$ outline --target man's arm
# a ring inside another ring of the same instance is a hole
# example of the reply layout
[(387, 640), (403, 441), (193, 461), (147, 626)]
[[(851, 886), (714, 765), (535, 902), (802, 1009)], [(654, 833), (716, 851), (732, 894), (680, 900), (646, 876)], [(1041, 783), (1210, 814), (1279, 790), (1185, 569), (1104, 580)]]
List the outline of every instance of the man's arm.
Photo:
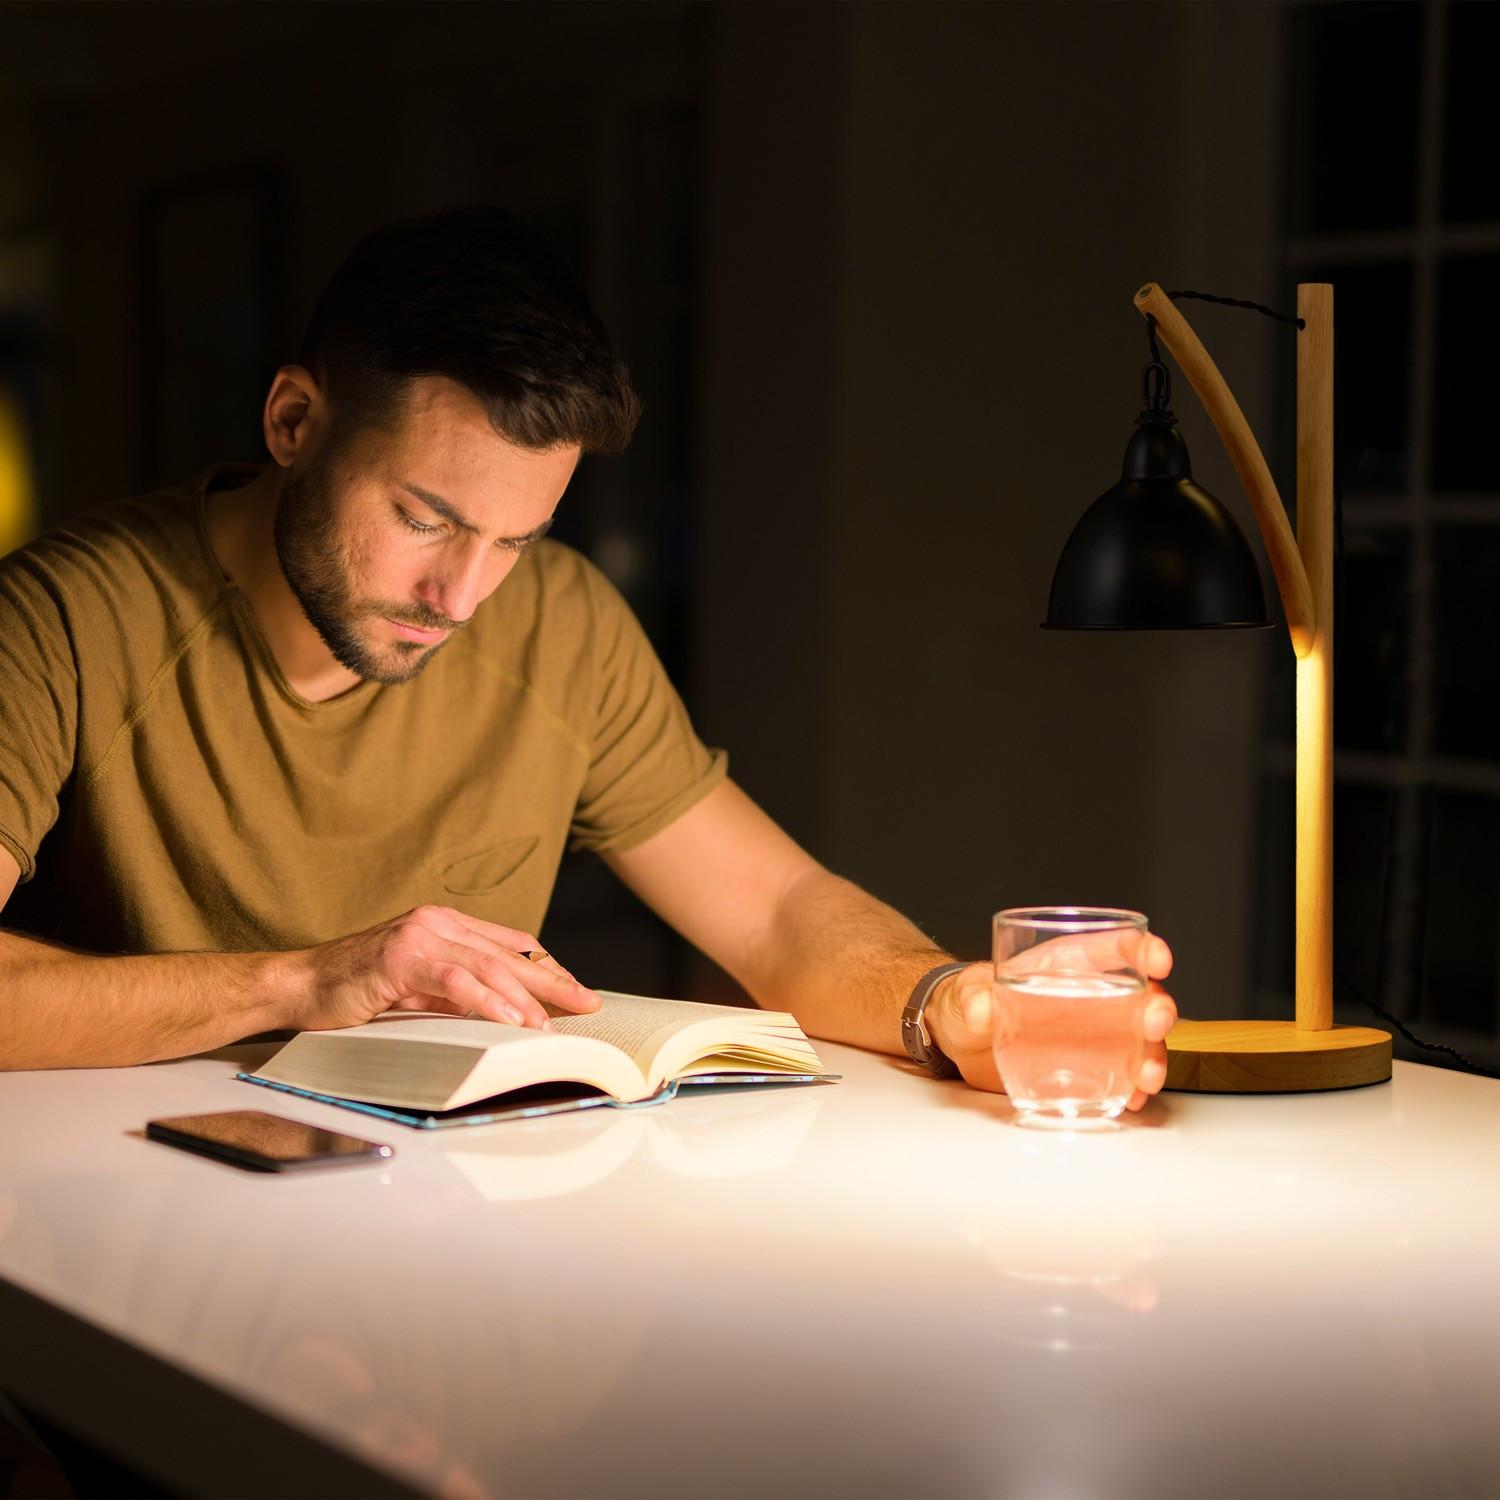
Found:
[[(105, 957), (86, 955), (0, 930), (0, 1069), (113, 1066), (158, 1060), (206, 1050), (282, 1025), (282, 1003), (290, 998), (291, 969), (274, 954), (184, 954)], [(7, 899), (19, 870), (9, 852), (0, 848), (0, 891)]]
[[(575, 1011), (596, 1009), (599, 1000), (553, 962), (530, 963), (520, 954), (541, 947), (534, 937), (441, 907), (423, 907), (358, 934), (302, 951), (258, 953), (189, 953), (100, 957), (0, 931), (0, 1069), (119, 1066), (189, 1055), (274, 1029), (317, 1029), (358, 1024), (391, 1007), (467, 1011), (495, 1020), (541, 1027), (547, 1025), (541, 999)], [(19, 867), (10, 851), (0, 846), (0, 912), (19, 879)]]
[[(921, 975), (952, 957), (892, 908), (826, 869), (803, 850), (731, 782), (724, 782), (666, 829), (631, 850), (603, 852), (606, 863), (654, 911), (737, 979), (761, 1007), (792, 1012), (809, 1035), (902, 1056), (900, 1013)], [(991, 1048), (994, 1003), (989, 963), (979, 962), (942, 980), (930, 998), (925, 1018), (929, 1033), (972, 1086), (995, 1091), (1002, 1089)], [(1128, 1107), (1138, 1110), (1166, 1078), (1164, 1038), (1177, 1017), (1173, 1002), (1159, 987), (1143, 1018), (1148, 1052)], [(1164, 978), (1172, 963), (1169, 949), (1157, 938), (1151, 961), (1153, 978)]]
[(899, 1016), (921, 974), (951, 958), (901, 914), (815, 861), (732, 782), (724, 782), (664, 831), (631, 850), (602, 854), (609, 867), (660, 916), (728, 971), (763, 1008), (791, 1011), (810, 1035), (903, 1056)]

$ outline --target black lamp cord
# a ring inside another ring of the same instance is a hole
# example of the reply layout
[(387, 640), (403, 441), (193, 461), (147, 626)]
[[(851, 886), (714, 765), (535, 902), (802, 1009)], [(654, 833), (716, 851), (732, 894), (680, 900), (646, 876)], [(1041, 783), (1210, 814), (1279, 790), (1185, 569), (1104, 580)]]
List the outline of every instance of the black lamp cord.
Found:
[[(1335, 986), (1358, 1003), (1375, 1012), (1414, 1046), (1450, 1056), (1464, 1068), (1482, 1076), (1500, 1079), (1500, 1071), (1481, 1065), (1446, 1044), (1431, 1042), (1416, 1035), (1401, 1021), (1346, 980), (1335, 976)], [(1170, 376), (1162, 359), (1156, 332), (1156, 319), (1148, 314), (1146, 319), (1150, 360), (1143, 375), (1143, 396), (1148, 412), (1165, 414), (1170, 402)], [(1335, 567), (1340, 595), (1342, 591), (1344, 548), (1341, 475), (1341, 419), (1339, 389), (1335, 383), (1334, 499), (1335, 503)], [(1169, 300), (1193, 299), (1256, 312), (1302, 331), (1305, 320), (1277, 311), (1259, 303), (1191, 290), (1167, 291)], [(1383, 939), (1389, 916), (1391, 849), (1395, 833), (1396, 799), (1391, 798), (1383, 871), (1380, 928), (1382, 941), (1377, 969), (1377, 987), (1382, 987), (1386, 955)]]

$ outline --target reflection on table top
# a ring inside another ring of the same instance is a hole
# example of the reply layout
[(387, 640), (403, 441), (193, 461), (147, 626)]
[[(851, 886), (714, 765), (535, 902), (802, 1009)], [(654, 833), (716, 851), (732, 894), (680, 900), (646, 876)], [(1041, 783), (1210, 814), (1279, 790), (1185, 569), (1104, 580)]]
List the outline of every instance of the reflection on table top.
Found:
[[(680, 1099), (653, 1111), (600, 1111), (466, 1131), (417, 1133), (233, 1082), (248, 1048), (138, 1069), (0, 1075), (0, 1276), (422, 1489), (457, 1496), (579, 1494), (1471, 1495), (1500, 1492), (1500, 1447), (1493, 1439), (1494, 1353), (1500, 1320), (1500, 1083), (1398, 1062), (1393, 1083), (1347, 1093), (1271, 1098), (1168, 1095), (1115, 1131), (1074, 1136), (1018, 1128), (1004, 1100), (922, 1078), (893, 1060), (823, 1044), (841, 1085)], [(146, 1141), (145, 1119), (219, 1108), (265, 1108), (396, 1145), (391, 1164), (281, 1177), (246, 1173)]]

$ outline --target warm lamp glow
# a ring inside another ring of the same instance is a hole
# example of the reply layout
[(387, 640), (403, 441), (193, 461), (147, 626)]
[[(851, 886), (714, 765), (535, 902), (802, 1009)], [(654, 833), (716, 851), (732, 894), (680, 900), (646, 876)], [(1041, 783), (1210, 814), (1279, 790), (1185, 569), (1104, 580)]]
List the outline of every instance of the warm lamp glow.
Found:
[(1295, 955), (1296, 1024), (1300, 1030), (1326, 1031), (1333, 1027), (1332, 986), (1332, 811), (1333, 779), (1331, 643), (1319, 638), (1296, 663), (1297, 732), (1296, 739), (1296, 799), (1295, 824), (1297, 831), (1296, 893), (1297, 925)]

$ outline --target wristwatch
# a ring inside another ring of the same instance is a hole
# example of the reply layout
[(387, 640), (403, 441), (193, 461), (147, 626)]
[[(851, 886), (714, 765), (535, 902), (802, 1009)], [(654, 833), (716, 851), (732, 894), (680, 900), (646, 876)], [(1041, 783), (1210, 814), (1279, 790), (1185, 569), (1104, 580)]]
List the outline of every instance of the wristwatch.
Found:
[(923, 1017), (928, 1001), (939, 983), (947, 976), (970, 966), (966, 961), (944, 963), (931, 969), (921, 977), (913, 989), (904, 1009), (901, 1020), (901, 1033), (906, 1052), (913, 1062), (941, 1079), (959, 1076), (958, 1067), (932, 1040), (923, 1023)]

